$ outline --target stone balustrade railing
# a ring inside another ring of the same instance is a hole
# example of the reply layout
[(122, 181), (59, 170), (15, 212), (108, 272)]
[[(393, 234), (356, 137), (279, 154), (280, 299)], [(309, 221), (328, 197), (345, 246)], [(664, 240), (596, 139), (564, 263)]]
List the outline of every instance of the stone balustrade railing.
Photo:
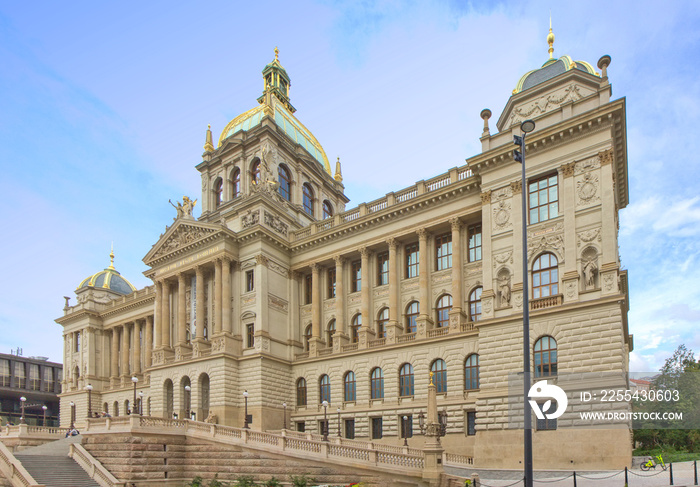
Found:
[(126, 485), (125, 482), (120, 481), (110, 473), (107, 469), (79, 444), (70, 444), (69, 456), (74, 459), (90, 477), (103, 487), (122, 487)]
[(37, 483), (29, 473), (24, 468), (21, 464), (4, 444), (0, 442), (0, 470), (5, 478), (9, 480), (14, 487), (45, 487), (45, 485)]
[(443, 455), (443, 465), (460, 466), (468, 466), (473, 465), (473, 457), (469, 456), (462, 455), (444, 452)]

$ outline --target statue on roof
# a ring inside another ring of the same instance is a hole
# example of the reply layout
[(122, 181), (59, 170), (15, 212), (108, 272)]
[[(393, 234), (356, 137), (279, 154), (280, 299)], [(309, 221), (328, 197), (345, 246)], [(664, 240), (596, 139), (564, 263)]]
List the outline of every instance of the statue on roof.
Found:
[(183, 196), (183, 200), (181, 204), (178, 200), (176, 207), (170, 199), (169, 202), (177, 211), (177, 215), (176, 219), (183, 217), (192, 217), (192, 212), (196, 204), (197, 200), (192, 200), (187, 196)]

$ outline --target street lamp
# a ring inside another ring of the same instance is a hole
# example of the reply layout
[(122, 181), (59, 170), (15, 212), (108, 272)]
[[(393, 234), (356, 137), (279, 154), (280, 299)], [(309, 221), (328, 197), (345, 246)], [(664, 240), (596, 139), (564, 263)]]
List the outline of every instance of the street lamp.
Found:
[(186, 418), (190, 418), (191, 392), (191, 386), (187, 384), (184, 388), (185, 392), (185, 414)]
[(529, 327), (529, 299), (527, 245), (527, 187), (525, 157), (525, 141), (527, 133), (531, 132), (536, 128), (533, 120), (525, 120), (521, 124), (522, 137), (514, 135), (514, 144), (520, 147), (520, 151), (514, 150), (514, 159), (521, 163), (522, 186), (521, 191), (522, 203), (522, 254), (523, 276), (523, 394), (524, 416), (524, 487), (533, 487), (532, 430), (531, 417), (531, 408), (528, 398), (531, 379), (530, 374), (530, 350)]
[(407, 430), (408, 418), (405, 414), (403, 417), (403, 425), (402, 431), (403, 429), (404, 442), (404, 446), (407, 447), (408, 447), (407, 436)]
[(46, 417), (47, 409), (48, 409), (46, 405), (44, 405), (42, 406), (43, 414), (43, 426), (46, 427), (47, 425)]
[(75, 418), (75, 404), (72, 400), (70, 403), (70, 416), (71, 420), (69, 429), (72, 430), (76, 427), (74, 426)]
[(26, 399), (26, 397), (22, 396), (21, 398), (20, 396), (21, 408), (21, 413), (20, 424), (25, 424), (24, 411)]
[(324, 413), (323, 434), (323, 441), (328, 441), (328, 433), (327, 412), (327, 408), (329, 405), (328, 401), (325, 400), (321, 403), (324, 408)]
[(419, 427), (421, 434), (424, 434), (426, 426), (425, 423), (425, 416), (422, 410), (418, 413)]
[(341, 419), (340, 415), (341, 411), (339, 407), (337, 409), (338, 420), (337, 421), (337, 435), (340, 439), (341, 435)]
[(88, 408), (87, 415), (89, 419), (92, 415), (91, 406), (91, 395), (93, 388), (93, 386), (89, 383), (88, 383), (85, 388), (88, 392)]
[(248, 399), (248, 394), (247, 390), (244, 390), (243, 397), (244, 395), (245, 407), (244, 428), (249, 430), (249, 424), (248, 405), (247, 403)]
[(134, 388), (133, 389), (133, 399), (132, 414), (135, 414), (136, 407), (136, 398), (137, 394), (136, 391), (136, 387), (138, 382), (138, 378), (136, 376), (132, 376), (131, 380), (132, 380)]
[(285, 401), (283, 404), (284, 412), (283, 425), (283, 429), (285, 430), (287, 429), (286, 412), (287, 405)]
[(143, 391), (141, 391), (138, 393), (139, 397), (139, 415), (143, 415), (143, 399), (144, 395)]

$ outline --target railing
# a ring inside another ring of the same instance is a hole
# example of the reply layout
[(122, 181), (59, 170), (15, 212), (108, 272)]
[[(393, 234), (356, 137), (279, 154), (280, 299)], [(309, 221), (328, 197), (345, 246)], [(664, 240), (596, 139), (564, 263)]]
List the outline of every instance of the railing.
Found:
[(466, 322), (468, 323), (463, 323), (460, 325), (460, 329), (462, 332), (473, 331), (475, 330), (475, 326), (473, 322)]
[(125, 486), (125, 482), (121, 482), (117, 479), (97, 460), (79, 444), (70, 444), (69, 456), (74, 459), (89, 476), (103, 487), (114, 487)]
[(333, 348), (331, 347), (327, 347), (329, 348), (326, 348), (318, 350), (318, 355), (320, 356), (324, 356), (331, 355), (333, 351)]
[(429, 191), (434, 191), (441, 188), (449, 185), (451, 181), (450, 182), (450, 177), (449, 172), (448, 174), (440, 177), (435, 178), (426, 183), (426, 189)]
[(386, 338), (378, 338), (380, 339), (370, 340), (368, 343), (368, 347), (371, 348), (382, 346), (386, 344)]
[(316, 226), (317, 231), (324, 231), (333, 228), (334, 224), (334, 220), (331, 218), (329, 218), (315, 224)]
[(311, 229), (307, 227), (307, 228), (302, 229), (295, 232), (296, 239), (300, 239), (305, 238), (311, 235)]
[(295, 355), (295, 358), (298, 360), (309, 358), (309, 352), (303, 352)]
[(446, 335), (450, 332), (448, 327), (440, 327), (442, 328), (438, 328), (432, 329), (427, 331), (427, 337), (430, 338), (438, 337)]
[(369, 213), (371, 213), (387, 208), (388, 204), (386, 197), (382, 199), (368, 204), (367, 207)]
[(473, 174), (471, 169), (463, 169), (458, 172), (458, 179), (459, 181), (472, 177)]
[(7, 448), (3, 443), (0, 443), (0, 470), (5, 478), (9, 480), (14, 485), (20, 484), (26, 487), (46, 487), (42, 484), (38, 484), (22, 465)]
[(561, 305), (564, 297), (560, 294), (556, 295), (547, 297), (530, 300), (530, 310), (538, 310)]
[(341, 216), (342, 221), (345, 222), (356, 220), (360, 215), (359, 209), (355, 209), (344, 213)]
[(397, 336), (397, 343), (402, 344), (400, 343), (405, 343), (413, 341), (417, 340), (416, 339), (416, 332), (408, 334), (402, 335)]
[(466, 465), (473, 465), (473, 457), (463, 455), (455, 454), (444, 452), (443, 455), (443, 464), (457, 465), (461, 466)]
[(416, 197), (418, 193), (417, 189), (414, 187), (406, 190), (400, 191), (402, 192), (397, 193), (395, 198), (396, 202), (401, 203), (414, 198)]
[(354, 343), (352, 344), (344, 345), (342, 346), (342, 350), (343, 352), (350, 351), (354, 351), (358, 349), (358, 343)]

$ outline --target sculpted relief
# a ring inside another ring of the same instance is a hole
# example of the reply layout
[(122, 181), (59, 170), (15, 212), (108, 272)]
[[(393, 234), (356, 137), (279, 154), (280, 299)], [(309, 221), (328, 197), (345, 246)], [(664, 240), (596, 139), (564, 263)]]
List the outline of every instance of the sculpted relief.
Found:
[(522, 121), (559, 108), (564, 103), (570, 101), (576, 101), (593, 93), (593, 91), (571, 82), (570, 85), (547, 95), (545, 95), (531, 102), (514, 108), (510, 118), (510, 125), (518, 124)]

